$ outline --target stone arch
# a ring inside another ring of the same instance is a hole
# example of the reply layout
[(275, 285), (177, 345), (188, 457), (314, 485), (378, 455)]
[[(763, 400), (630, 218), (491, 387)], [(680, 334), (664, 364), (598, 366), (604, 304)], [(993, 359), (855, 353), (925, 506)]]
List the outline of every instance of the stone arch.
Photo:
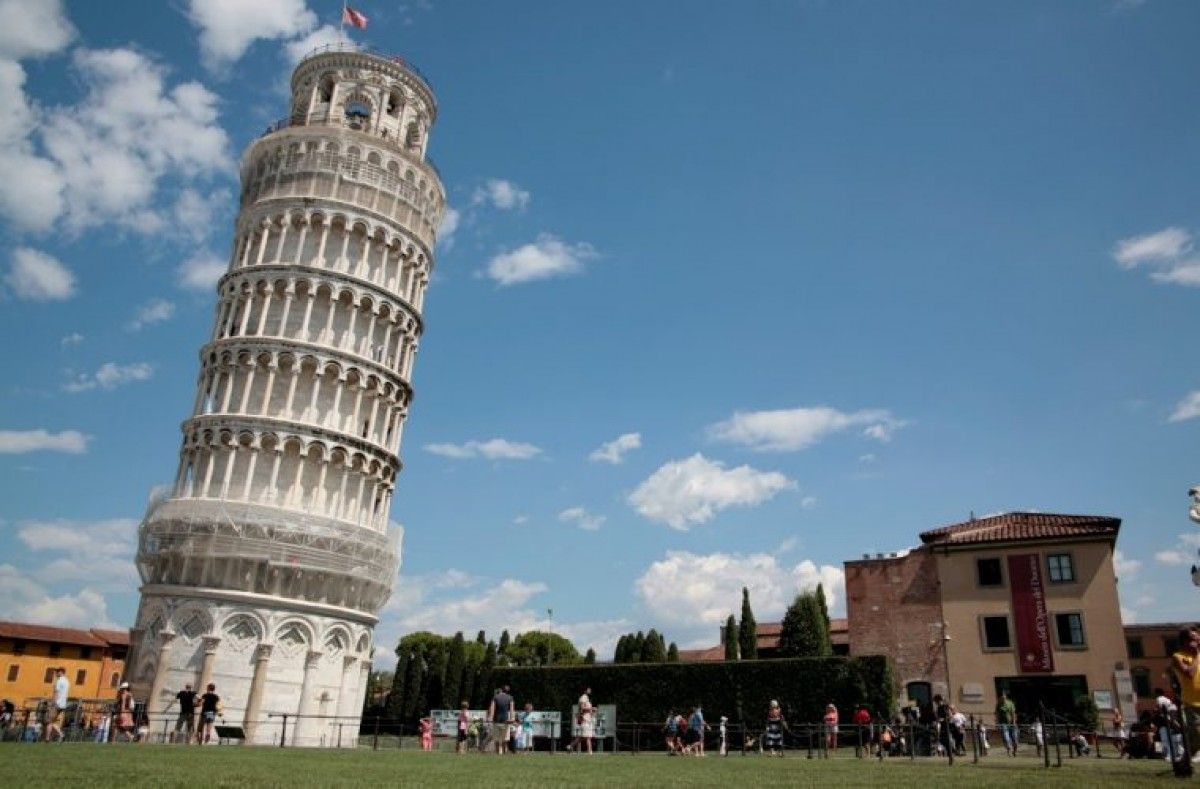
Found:
[(307, 620), (297, 617), (288, 617), (278, 624), (274, 630), (273, 641), (285, 655), (292, 656), (300, 653), (307, 648), (311, 648), (315, 641), (313, 628)]
[(171, 629), (188, 640), (193, 640), (212, 633), (214, 623), (211, 614), (204, 608), (197, 604), (185, 604), (175, 611), (171, 619)]
[(255, 612), (240, 609), (230, 612), (221, 623), (220, 630), (225, 644), (235, 651), (241, 651), (254, 646), (262, 641), (267, 630), (265, 621)]

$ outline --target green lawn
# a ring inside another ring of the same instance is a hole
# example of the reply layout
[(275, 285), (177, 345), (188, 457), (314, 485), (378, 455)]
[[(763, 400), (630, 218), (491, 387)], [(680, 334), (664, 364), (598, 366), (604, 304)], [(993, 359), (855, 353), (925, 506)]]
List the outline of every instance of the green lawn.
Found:
[(1043, 769), (1035, 758), (991, 756), (974, 765), (967, 758), (950, 767), (941, 759), (858, 761), (849, 752), (827, 760), (807, 760), (803, 751), (780, 759), (749, 756), (670, 758), (661, 753), (582, 756), (536, 754), (524, 756), (465, 755), (400, 751), (287, 749), (231, 746), (201, 748), (193, 746), (57, 744), (2, 744), (0, 751), (6, 785), (201, 786), (287, 785), (292, 786), (410, 785), (503, 786), (775, 786), (820, 785), (825, 787), (866, 786), (893, 788), (957, 784), (1019, 788), (1025, 783), (1052, 786), (1132, 786), (1166, 782), (1164, 762), (1088, 758), (1064, 760), (1062, 768)]

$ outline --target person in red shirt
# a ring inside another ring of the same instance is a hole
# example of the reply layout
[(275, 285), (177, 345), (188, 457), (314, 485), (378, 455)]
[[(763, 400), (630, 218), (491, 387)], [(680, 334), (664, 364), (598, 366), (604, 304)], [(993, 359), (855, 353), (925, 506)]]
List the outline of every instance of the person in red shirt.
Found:
[(871, 754), (871, 747), (874, 742), (874, 735), (871, 724), (871, 715), (865, 704), (859, 704), (853, 715), (853, 723), (861, 733), (861, 737), (859, 741), (867, 743), (867, 747), (859, 755), (869, 757)]

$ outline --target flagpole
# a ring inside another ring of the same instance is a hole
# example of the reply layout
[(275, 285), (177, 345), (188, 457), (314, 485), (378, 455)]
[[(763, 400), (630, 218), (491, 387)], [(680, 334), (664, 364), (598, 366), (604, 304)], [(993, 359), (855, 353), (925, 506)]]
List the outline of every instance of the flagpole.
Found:
[(346, 16), (347, 0), (343, 0), (342, 13), (339, 20), (339, 37), (344, 43), (346, 40), (346, 30), (345, 32)]

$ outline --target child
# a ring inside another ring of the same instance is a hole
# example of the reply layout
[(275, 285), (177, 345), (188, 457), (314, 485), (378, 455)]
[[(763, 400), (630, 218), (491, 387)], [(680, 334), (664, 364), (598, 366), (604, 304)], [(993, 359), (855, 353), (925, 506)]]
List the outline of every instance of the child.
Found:
[(419, 722), (420, 726), (421, 747), (424, 752), (432, 751), (432, 738), (433, 722), (430, 717), (422, 717)]
[(518, 713), (519, 728), (518, 731), (518, 749), (527, 752), (532, 752), (534, 744), (534, 738), (533, 729), (534, 725), (533, 716), (533, 703), (527, 702), (522, 711)]

